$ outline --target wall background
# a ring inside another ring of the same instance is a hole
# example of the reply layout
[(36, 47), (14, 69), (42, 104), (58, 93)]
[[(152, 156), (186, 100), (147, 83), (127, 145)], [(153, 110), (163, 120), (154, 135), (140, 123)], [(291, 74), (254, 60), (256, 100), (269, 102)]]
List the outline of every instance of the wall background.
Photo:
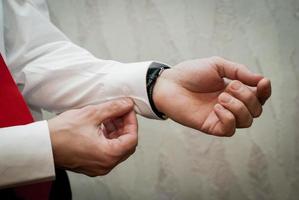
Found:
[(122, 164), (105, 177), (91, 178), (81, 175), (70, 173), (74, 199), (106, 199), (110, 200), (131, 199), (135, 200), (144, 199), (225, 199), (246, 200), (261, 199), (296, 200), (299, 194), (299, 107), (299, 0), (208, 0), (83, 0), (50, 0), (49, 5), (52, 21), (76, 43), (88, 49), (98, 57), (126, 62), (140, 61), (152, 59), (174, 64), (186, 59), (219, 55), (248, 65), (252, 70), (262, 73), (273, 81), (273, 96), (265, 107), (263, 116), (255, 122), (252, 128), (238, 131), (234, 137), (225, 139), (208, 136), (174, 123), (169, 120), (165, 122), (151, 121), (140, 117), (140, 141), (136, 153), (126, 162)]

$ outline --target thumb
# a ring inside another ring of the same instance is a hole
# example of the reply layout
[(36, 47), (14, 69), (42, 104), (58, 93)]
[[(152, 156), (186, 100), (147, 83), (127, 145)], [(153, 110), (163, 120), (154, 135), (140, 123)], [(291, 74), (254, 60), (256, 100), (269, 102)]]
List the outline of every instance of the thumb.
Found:
[(117, 138), (113, 141), (118, 143), (126, 149), (130, 149), (132, 146), (136, 145), (137, 140), (138, 136), (138, 124), (135, 112), (133, 111), (132, 111), (128, 113), (123, 117), (124, 123), (123, 131), (118, 138)]
[(271, 95), (271, 83), (269, 79), (265, 78), (263, 79), (258, 83), (257, 88), (257, 96), (259, 99), (262, 105), (264, 105), (266, 101)]
[(134, 111), (132, 111), (124, 115), (124, 126), (122, 130), (123, 131), (120, 135), (119, 137), (115, 138), (109, 140), (109, 142), (112, 147), (114, 151), (118, 152), (122, 155), (129, 154), (127, 153), (132, 154), (135, 150), (136, 147), (138, 143), (138, 125), (136, 115)]
[(228, 78), (232, 80), (238, 80), (247, 85), (252, 86), (256, 86), (258, 83), (263, 77), (262, 75), (256, 74), (252, 72), (245, 66), (244, 65), (232, 62), (219, 57), (215, 57), (217, 58), (213, 58), (216, 68), (219, 74), (222, 78), (224, 77)]
[(129, 98), (123, 98), (115, 100), (114, 100), (97, 105), (96, 108), (95, 120), (98, 122), (102, 122), (105, 120), (122, 116), (124, 115), (133, 109), (134, 104), (132, 100)]

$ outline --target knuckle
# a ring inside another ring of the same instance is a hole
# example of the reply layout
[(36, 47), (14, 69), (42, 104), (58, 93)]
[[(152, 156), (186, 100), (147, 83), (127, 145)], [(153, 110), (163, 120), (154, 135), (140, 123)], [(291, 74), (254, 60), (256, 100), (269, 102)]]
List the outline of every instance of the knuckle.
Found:
[(243, 124), (240, 128), (248, 128), (252, 125), (253, 121), (253, 120), (254, 119), (250, 118), (246, 121), (247, 122)]
[(116, 159), (122, 156), (123, 154), (124, 148), (123, 148), (121, 143), (112, 143), (110, 146), (109, 151), (106, 152), (106, 154), (110, 159), (114, 158), (112, 159)]
[(253, 123), (253, 118), (251, 116), (250, 119), (248, 121), (247, 128), (251, 126)]
[(109, 174), (111, 171), (112, 170), (102, 170), (101, 173), (102, 176)]
[(95, 170), (85, 173), (87, 176), (92, 177), (96, 177), (106, 175), (112, 170), (108, 169), (98, 169), (96, 170)]
[(243, 69), (248, 70), (247, 66), (243, 64), (237, 64), (237, 66), (239, 69)]
[(227, 115), (226, 116), (226, 120), (223, 127), (222, 128), (219, 134), (217, 135), (224, 137), (230, 137), (234, 135), (236, 127), (236, 120), (233, 114), (229, 114)]
[(219, 56), (214, 56), (210, 57), (211, 64), (216, 65), (214, 66), (218, 65), (217, 66), (222, 64), (224, 62), (224, 58), (223, 58)]
[(95, 177), (99, 176), (98, 170), (90, 169), (86, 171), (81, 172), (84, 174), (90, 177)]
[(96, 174), (94, 173), (88, 172), (84, 174), (88, 176), (91, 177), (96, 177)]
[(232, 115), (228, 115), (227, 118), (228, 123), (230, 124), (234, 124), (235, 122), (235, 117)]
[(101, 162), (101, 163), (97, 165), (98, 173), (102, 174), (101, 173), (101, 172), (106, 171), (110, 171), (116, 166), (116, 162), (112, 161), (111, 161), (105, 160), (107, 161)]
[(131, 154), (131, 155), (135, 153), (136, 151), (136, 147), (132, 149)]
[(102, 151), (100, 152), (96, 155), (94, 155), (96, 156), (92, 158), (96, 161), (97, 161), (97, 168), (102, 169), (107, 169), (111, 168), (111, 167), (113, 164), (113, 157), (112, 157), (108, 154), (104, 152), (106, 151)]
[(119, 160), (119, 155), (115, 155), (111, 153), (107, 155), (106, 155), (103, 164), (102, 162), (100, 167), (107, 169), (110, 169), (114, 167), (117, 162), (118, 158)]
[(209, 58), (215, 62), (219, 62), (223, 60), (223, 58), (219, 56), (213, 56)]
[(113, 167), (114, 163), (112, 160), (113, 159), (105, 159), (107, 160), (98, 167), (105, 169), (109, 169)]
[(136, 147), (134, 148), (133, 149), (131, 154), (135, 153), (136, 151)]
[(235, 134), (236, 130), (237, 129), (233, 128), (229, 131), (228, 132), (226, 136), (228, 137), (231, 137)]
[(137, 148), (138, 147), (134, 147), (130, 148), (127, 152), (127, 155), (131, 155), (135, 153)]
[(219, 136), (224, 137), (232, 137), (235, 133), (236, 130), (235, 127), (227, 127), (223, 129), (220, 134), (216, 134)]
[(134, 150), (135, 148), (135, 151), (138, 145), (138, 140), (136, 140), (135, 144), (133, 146)]
[(108, 151), (103, 155), (105, 155), (104, 164), (103, 162), (103, 167), (108, 169), (113, 168), (122, 156), (123, 154), (123, 152), (118, 149), (120, 148), (110, 148), (110, 149), (109, 153)]
[(256, 112), (256, 114), (255, 112), (253, 117), (258, 118), (256, 117), (260, 117), (263, 111), (263, 110), (262, 106), (259, 106), (259, 107)]
[(230, 137), (234, 135), (236, 130), (236, 128), (235, 123), (230, 123), (232, 124), (229, 124), (226, 128), (224, 132), (225, 133), (224, 136), (226, 137)]
[(97, 172), (99, 171), (95, 172), (92, 172), (90, 177), (96, 177), (101, 175), (101, 172)]
[(134, 135), (134, 137), (132, 141), (132, 147), (135, 148), (138, 146), (138, 139), (137, 135)]
[(133, 142), (130, 146), (127, 147), (127, 152), (133, 152), (134, 153), (135, 152), (138, 145), (137, 138), (135, 142), (134, 140), (134, 144)]
[(224, 136), (228, 137), (232, 137), (230, 136), (234, 135), (235, 131), (235, 121), (232, 117), (231, 120), (231, 121), (225, 131), (225, 132)]

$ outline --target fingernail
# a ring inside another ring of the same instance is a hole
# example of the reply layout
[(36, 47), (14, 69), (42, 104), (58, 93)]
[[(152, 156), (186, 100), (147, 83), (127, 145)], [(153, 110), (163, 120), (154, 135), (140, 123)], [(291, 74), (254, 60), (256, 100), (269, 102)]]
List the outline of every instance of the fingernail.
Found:
[(236, 81), (232, 83), (232, 86), (231, 84), (232, 89), (237, 90), (239, 90), (242, 86), (242, 84), (238, 81)]
[(220, 101), (224, 103), (229, 103), (231, 100), (232, 99), (230, 95), (226, 93), (222, 93), (220, 96)]
[(217, 110), (223, 110), (224, 109), (223, 106), (219, 105), (221, 104), (216, 104), (215, 107)]

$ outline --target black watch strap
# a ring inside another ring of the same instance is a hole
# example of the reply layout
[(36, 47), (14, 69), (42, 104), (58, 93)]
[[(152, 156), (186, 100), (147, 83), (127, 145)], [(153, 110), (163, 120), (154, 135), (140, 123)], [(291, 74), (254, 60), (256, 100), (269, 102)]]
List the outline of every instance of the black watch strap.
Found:
[(153, 99), (153, 90), (157, 79), (163, 71), (170, 68), (170, 67), (166, 65), (161, 63), (153, 62), (149, 67), (147, 72), (146, 79), (147, 95), (148, 93), (149, 102), (151, 106), (152, 109), (157, 116), (162, 119), (167, 119), (166, 115), (158, 110), (155, 105)]

